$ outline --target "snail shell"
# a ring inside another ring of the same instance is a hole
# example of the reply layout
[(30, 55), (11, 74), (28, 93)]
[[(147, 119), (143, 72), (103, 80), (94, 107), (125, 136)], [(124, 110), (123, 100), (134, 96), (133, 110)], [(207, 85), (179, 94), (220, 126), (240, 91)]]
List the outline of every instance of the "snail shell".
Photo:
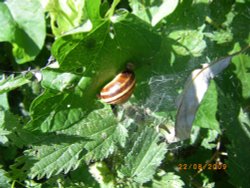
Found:
[(120, 104), (126, 102), (132, 94), (134, 89), (135, 85), (136, 82), (134, 73), (131, 71), (130, 71), (127, 70), (120, 73), (112, 80), (107, 84), (104, 86), (100, 93), (100, 97), (103, 102), (110, 104)]

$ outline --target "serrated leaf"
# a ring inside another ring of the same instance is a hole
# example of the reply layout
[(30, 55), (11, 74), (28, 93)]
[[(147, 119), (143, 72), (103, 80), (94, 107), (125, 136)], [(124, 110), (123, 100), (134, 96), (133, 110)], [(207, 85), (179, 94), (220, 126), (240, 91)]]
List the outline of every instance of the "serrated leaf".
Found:
[(244, 54), (239, 54), (241, 55), (236, 56), (232, 59), (232, 63), (234, 64), (236, 68), (234, 72), (240, 80), (242, 85), (242, 96), (246, 99), (250, 97), (250, 75), (249, 71), (250, 67), (250, 58), (249, 56)]
[(162, 173), (158, 175), (160, 177), (156, 177), (159, 179), (153, 179), (152, 187), (157, 188), (167, 187), (166, 186), (166, 184), (168, 188), (180, 188), (185, 186), (184, 182), (181, 180), (180, 176), (176, 175), (172, 172), (167, 172), (169, 173), (164, 172), (160, 172)]
[(24, 129), (22, 125), (20, 125), (19, 118), (18, 116), (13, 114), (8, 110), (0, 110), (0, 135), (6, 142), (10, 140), (12, 144), (20, 148), (24, 146), (26, 146), (36, 142), (40, 140), (44, 136), (42, 135), (37, 135), (37, 133), (35, 132), (31, 132), (28, 130)]
[(8, 173), (4, 170), (0, 168), (0, 188), (4, 188), (11, 187), (10, 183), (11, 181), (11, 180), (7, 175)]
[(8, 0), (10, 1), (0, 2), (0, 7), (1, 11), (0, 16), (1, 23), (5, 23), (6, 24), (2, 32), (0, 28), (0, 41), (7, 41), (13, 44), (13, 53), (15, 57), (16, 62), (21, 64), (35, 59), (35, 58), (43, 47), (45, 36), (45, 22), (44, 17), (43, 10), (38, 0), (28, 1), (30, 0), (25, 0), (21, 1), (17, 0)]
[(178, 0), (167, 0), (159, 1), (155, 0), (151, 1), (143, 1), (129, 0), (130, 7), (132, 8), (132, 13), (144, 20), (152, 24), (152, 26), (154, 26), (164, 18), (170, 14), (174, 11), (178, 4)]
[(176, 124), (175, 128), (176, 138), (182, 140), (189, 138), (193, 122), (198, 108), (208, 88), (211, 79), (225, 69), (229, 64), (232, 57), (230, 56), (229, 56), (213, 63), (209, 65), (205, 65), (202, 69), (197, 69), (192, 72), (192, 74), (187, 81), (185, 85), (184, 90), (178, 102), (178, 108), (176, 120)]
[(89, 140), (84, 147), (88, 151), (84, 158), (88, 163), (93, 160), (101, 160), (107, 157), (114, 152), (118, 145), (119, 144), (123, 146), (125, 143), (127, 135), (127, 130), (121, 125), (117, 121), (110, 108), (107, 106), (105, 108), (91, 112), (88, 116), (76, 125), (66, 130), (62, 131), (63, 133), (68, 134), (76, 133), (81, 136), (88, 138)]
[(16, 119), (12, 113), (11, 113), (7, 110), (1, 109), (1, 105), (0, 108), (0, 144), (7, 144), (9, 142), (9, 138), (7, 137), (13, 132), (11, 132), (14, 127), (18, 125), (18, 123)]
[[(79, 89), (77, 85), (77, 87), (80, 91), (80, 95), (76, 93), (58, 93), (56, 94), (52, 92), (46, 91), (40, 96), (33, 101), (31, 107), (31, 114), (33, 119), (27, 124), (27, 128), (34, 130), (39, 129), (45, 132), (50, 132), (65, 129), (69, 127), (74, 125), (80, 121), (94, 108), (96, 108), (96, 104), (93, 103), (93, 100), (89, 100), (85, 99), (81, 96), (83, 91), (85, 87), (89, 85), (89, 81), (83, 77), (79, 82)], [(85, 81), (83, 82), (80, 81), (85, 79)]]
[(65, 173), (69, 172), (69, 170), (76, 169), (79, 165), (81, 160), (84, 153), (84, 149), (83, 148), (85, 144), (86, 139), (80, 137), (63, 135), (51, 135), (47, 140), (43, 142), (29, 150), (26, 150), (25, 153), (26, 158), (24, 169), (28, 170), (28, 175), (32, 178), (37, 177), (39, 180), (45, 176), (48, 178), (52, 176), (52, 175), (56, 175), (63, 171)]
[(32, 73), (28, 73), (24, 75), (21, 75), (14, 77), (14, 75), (12, 75), (8, 77), (7, 78), (3, 77), (2, 78), (0, 81), (0, 94), (2, 94), (6, 92), (8, 92), (17, 88), (30, 82), (31, 82), (31, 80), (32, 76), (33, 78)]
[(150, 128), (145, 128), (137, 138), (135, 139), (134, 144), (132, 149), (125, 158), (124, 164), (122, 166), (119, 171), (120, 171), (120, 175), (130, 178), (136, 182), (140, 183), (144, 183), (148, 181), (152, 178), (156, 171), (156, 169), (161, 163), (164, 158), (164, 156), (167, 151), (165, 142), (159, 144), (159, 137), (155, 130)]
[(197, 30), (179, 30), (171, 32), (168, 36), (170, 38), (176, 41), (176, 43), (172, 45), (173, 50), (179, 55), (185, 56), (190, 55), (197, 57), (202, 55), (202, 53), (205, 49), (207, 45), (204, 39), (204, 35), (202, 31), (204, 27), (202, 27)]

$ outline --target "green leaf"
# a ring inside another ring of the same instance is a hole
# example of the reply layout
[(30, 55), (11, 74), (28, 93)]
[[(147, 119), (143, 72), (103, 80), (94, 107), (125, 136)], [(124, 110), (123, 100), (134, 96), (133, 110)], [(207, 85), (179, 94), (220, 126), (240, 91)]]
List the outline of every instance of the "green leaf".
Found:
[[(98, 185), (97, 183), (89, 171), (89, 167), (85, 164), (81, 164), (76, 170), (72, 171), (71, 171), (69, 176), (72, 182), (74, 182), (74, 185), (78, 185), (79, 188), (86, 186), (87, 187), (98, 187)], [(65, 179), (64, 176), (63, 179)]]
[(233, 34), (231, 30), (227, 29), (228, 30), (224, 30), (220, 29), (222, 30), (211, 32), (213, 33), (205, 33), (205, 36), (209, 38), (213, 41), (217, 42), (217, 44), (221, 44), (225, 43), (230, 42), (233, 40)]
[(25, 151), (25, 155), (26, 159), (24, 169), (28, 171), (28, 175), (32, 178), (36, 177), (40, 179), (45, 176), (48, 178), (52, 176), (52, 175), (56, 175), (63, 171), (65, 173), (69, 172), (69, 170), (76, 169), (79, 165), (84, 151), (83, 148), (85, 144), (85, 139), (78, 137), (74, 136), (58, 135), (52, 135), (46, 139), (46, 141), (40, 143), (36, 147), (35, 145), (30, 149)]
[(62, 92), (70, 91), (76, 87), (81, 78), (81, 76), (74, 74), (66, 72), (62, 72), (55, 69), (49, 69), (47, 68), (42, 71), (43, 78), (42, 82), (42, 86), (45, 88)]
[(221, 133), (219, 123), (216, 117), (217, 109), (218, 101), (217, 103), (218, 98), (215, 82), (212, 80), (206, 93), (196, 114), (194, 123), (193, 124), (200, 127), (215, 130), (219, 133)]
[(211, 149), (210, 150), (216, 147), (216, 143), (215, 143), (218, 137), (218, 135), (219, 135), (217, 131), (213, 130), (208, 130), (207, 135), (206, 137), (202, 139), (202, 141), (201, 146), (202, 146), (207, 149)]
[[(87, 115), (89, 112), (97, 107), (95, 102), (97, 98), (96, 96), (99, 92), (102, 86), (115, 76), (120, 71), (125, 67), (129, 60), (134, 58), (139, 60), (134, 63), (142, 64), (150, 61), (156, 52), (158, 46), (160, 45), (158, 36), (152, 32), (150, 28), (135, 17), (127, 13), (118, 16), (113, 25), (115, 35), (111, 37), (110, 30), (110, 22), (105, 21), (95, 29), (88, 33), (82, 33), (60, 37), (54, 44), (52, 50), (60, 65), (60, 69), (49, 72), (45, 69), (44, 74), (44, 80), (43, 85), (49, 89), (36, 99), (32, 103), (30, 110), (32, 116), (32, 120), (28, 126), (33, 127), (40, 127), (44, 132), (64, 129), (74, 125)], [(69, 93), (63, 92), (67, 87), (70, 87)], [(75, 74), (79, 69), (83, 70), (83, 73)], [(68, 72), (60, 75), (64, 71)], [(53, 91), (58, 89), (60, 92)]]
[(235, 88), (241, 88), (241, 80), (238, 79), (236, 75), (233, 74), (234, 68), (232, 65), (230, 72), (225, 72), (223, 76), (223, 80), (218, 79), (217, 81), (219, 92), (218, 98), (221, 100), (218, 100), (218, 111), (217, 115), (219, 119), (221, 125), (225, 131), (225, 136), (227, 136), (229, 142), (226, 146), (227, 150), (227, 158), (226, 162), (227, 166), (226, 173), (228, 173), (230, 178), (229, 181), (234, 185), (240, 187), (247, 187), (250, 183), (250, 177), (248, 172), (250, 168), (248, 161), (250, 155), (250, 151), (245, 149), (250, 145), (250, 136), (249, 129), (250, 131), (249, 116), (249, 112), (248, 108), (242, 108), (242, 95), (241, 90)]
[[(86, 12), (82, 11), (84, 10), (84, 5), (86, 2), (86, 0), (79, 0), (75, 1), (73, 0), (63, 1), (55, 0), (51, 0), (49, 1), (43, 2), (46, 11), (49, 12), (50, 18), (50, 22), (52, 29), (53, 34), (57, 37), (58, 37), (78, 27), (78, 30), (81, 31), (92, 29), (90, 28), (85, 26), (87, 26), (86, 21), (87, 21), (87, 17)], [(85, 23), (86, 25), (83, 24)]]
[(5, 117), (5, 112), (1, 110), (0, 111), (0, 145), (3, 145), (7, 143), (8, 141), (8, 137), (5, 135), (9, 135), (11, 132), (6, 129), (5, 126), (6, 122)]
[(4, 170), (0, 168), (0, 188), (4, 188), (11, 187), (10, 183), (11, 181), (12, 180), (8, 177), (8, 173)]
[[(85, 67), (85, 74), (96, 74), (98, 83), (102, 85), (116, 75), (118, 71), (125, 67), (129, 60), (136, 64), (141, 63), (139, 61), (146, 60), (153, 57), (160, 45), (159, 36), (152, 32), (150, 27), (129, 13), (125, 12), (110, 18), (114, 22), (113, 24), (108, 21), (105, 21), (95, 29), (88, 33), (84, 33), (67, 36), (58, 39), (53, 45), (52, 52), (59, 62), (62, 69), (73, 70), (81, 67)], [(112, 28), (110, 31), (111, 25), (112, 24)]]
[(12, 41), (14, 38), (14, 31), (16, 27), (16, 24), (8, 8), (5, 3), (0, 2), (0, 23), (4, 25), (6, 27), (1, 27), (0, 30), (0, 41)]
[(0, 105), (1, 103), (0, 108), (4, 108), (2, 109), (7, 110), (9, 109), (9, 105), (7, 95), (6, 93), (2, 93), (4, 94), (0, 94)]
[(9, 137), (12, 133), (12, 129), (13, 129), (19, 125), (17, 119), (12, 113), (7, 110), (1, 109), (1, 105), (0, 108), (0, 143), (3, 144), (7, 144), (9, 141)]
[(90, 166), (89, 170), (91, 174), (99, 184), (100, 186), (101, 187), (110, 188), (114, 187), (115, 179), (113, 175), (110, 171), (110, 170), (107, 165), (103, 162), (96, 162)]
[(66, 130), (63, 130), (62, 133), (67, 134), (77, 133), (81, 136), (89, 139), (88, 143), (83, 147), (88, 151), (84, 157), (87, 162), (88, 163), (92, 161), (101, 160), (107, 157), (115, 151), (118, 145), (124, 146), (126, 139), (127, 135), (127, 131), (122, 125), (118, 124), (117, 120), (116, 120), (110, 107), (106, 106), (105, 108), (91, 112), (87, 117), (74, 126)]
[(85, 6), (86, 11), (89, 18), (94, 26), (95, 27), (100, 24), (101, 20), (100, 9), (101, 4), (101, 0), (94, 0), (96, 1), (89, 0), (85, 0), (86, 5)]
[(135, 139), (133, 147), (126, 157), (125, 158), (124, 164), (120, 169), (120, 176), (124, 176), (132, 179), (136, 182), (140, 183), (144, 183), (148, 181), (152, 178), (156, 171), (156, 169), (161, 163), (164, 158), (164, 156), (167, 151), (165, 142), (159, 144), (159, 137), (155, 130), (151, 128), (145, 128), (137, 138)]
[(5, 141), (5, 145), (8, 141), (11, 141), (12, 144), (20, 148), (24, 146), (26, 146), (36, 142), (42, 139), (42, 136), (36, 135), (36, 133), (28, 131), (21, 126), (19, 120), (20, 120), (19, 117), (13, 114), (8, 110), (0, 110), (0, 138), (1, 142)]
[(17, 0), (11, 0), (4, 3), (0, 2), (0, 10), (1, 8), (0, 19), (1, 23), (5, 23), (4, 31), (0, 30), (0, 41), (6, 41), (12, 43), (13, 47), (13, 53), (15, 57), (16, 62), (21, 64), (30, 61), (34, 60), (42, 48), (44, 43), (45, 35), (45, 22), (44, 17), (43, 10), (38, 0), (28, 1), (30, 0), (25, 0), (21, 1)]
[(178, 0), (167, 0), (159, 1), (155, 0), (151, 1), (143, 1), (129, 0), (130, 6), (132, 9), (132, 13), (134, 14), (143, 20), (152, 24), (152, 26), (154, 26), (164, 18), (170, 14), (174, 11), (178, 4)]
[(248, 162), (250, 154), (250, 150), (243, 149), (248, 147), (250, 143), (250, 123), (249, 114), (245, 113), (241, 109), (240, 113), (238, 117), (238, 122), (231, 128), (227, 129), (229, 139), (230, 139), (231, 144), (227, 146), (228, 150), (228, 166), (227, 173), (229, 174), (230, 178), (230, 182), (234, 185), (240, 187), (246, 187), (249, 185), (250, 181), (250, 176), (249, 174), (250, 166)]
[(157, 174), (157, 178), (153, 179), (152, 187), (157, 188), (161, 188), (166, 186), (166, 184), (168, 188), (179, 188), (184, 187), (185, 184), (184, 183), (181, 179), (180, 176), (175, 175), (173, 172), (169, 172), (167, 173), (163, 171), (162, 171)]
[(199, 30), (190, 30), (184, 29), (186, 30), (179, 30), (173, 31), (167, 36), (170, 38), (176, 41), (176, 44), (173, 44), (172, 47), (175, 52), (179, 55), (185, 56), (190, 55), (194, 56), (195, 57), (201, 56), (207, 45), (204, 39), (204, 33), (201, 31), (205, 28), (203, 27), (201, 27), (197, 29)]
[(41, 130), (44, 132), (50, 132), (67, 128), (74, 125), (87, 115), (87, 113), (93, 108), (87, 108), (88, 104), (84, 104), (84, 102), (78, 102), (83, 100), (82, 97), (75, 95), (62, 94), (54, 95), (49, 92), (45, 92), (41, 97), (37, 98), (32, 105), (32, 115), (33, 119), (27, 124), (27, 127), (33, 130)]
[(21, 75), (14, 77), (14, 75), (12, 75), (6, 78), (3, 77), (0, 81), (0, 94), (2, 94), (6, 92), (8, 92), (17, 88), (30, 82), (31, 82), (31, 78), (33, 77), (32, 73), (26, 73), (28, 74)]
[(237, 56), (236, 56), (232, 59), (232, 63), (235, 65), (235, 70), (234, 72), (240, 80), (242, 85), (242, 95), (244, 99), (248, 99), (250, 96), (250, 75), (249, 71), (250, 67), (250, 57), (249, 55), (241, 54)]

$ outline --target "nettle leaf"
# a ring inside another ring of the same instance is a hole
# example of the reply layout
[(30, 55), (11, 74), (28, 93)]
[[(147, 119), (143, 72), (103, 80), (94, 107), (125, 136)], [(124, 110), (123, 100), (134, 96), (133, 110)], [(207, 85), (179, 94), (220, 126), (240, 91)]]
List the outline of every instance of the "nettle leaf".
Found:
[(166, 186), (166, 184), (168, 188), (177, 188), (184, 187), (185, 185), (183, 181), (181, 180), (180, 176), (174, 174), (173, 172), (169, 172), (167, 173), (163, 171), (162, 171), (157, 174), (157, 178), (153, 179), (152, 187), (157, 188), (161, 188)]
[(66, 93), (61, 93), (55, 94), (46, 90), (41, 96), (37, 98), (32, 102), (31, 109), (31, 113), (32, 117), (31, 121), (27, 125), (27, 127), (32, 130), (40, 129), (44, 132), (49, 132), (64, 129), (74, 125), (79, 122), (82, 118), (86, 117), (87, 113), (91, 111), (95, 107), (96, 107), (92, 100), (90, 101), (85, 100), (80, 96), (73, 93), (70, 94)]
[(1, 165), (0, 168), (0, 188), (12, 187), (11, 186), (10, 184), (11, 180), (9, 176), (8, 178), (8, 172), (4, 171), (6, 170), (1, 169)]
[(5, 141), (6, 143), (10, 141), (11, 141), (12, 144), (20, 148), (24, 146), (26, 146), (38, 141), (39, 141), (42, 139), (43, 135), (37, 135), (37, 133), (35, 132), (31, 132), (28, 130), (24, 129), (22, 125), (20, 125), (19, 118), (18, 116), (13, 114), (8, 110), (0, 110), (0, 142)]
[(250, 97), (250, 75), (249, 71), (250, 67), (250, 59), (249, 55), (241, 54), (237, 56), (236, 56), (232, 59), (232, 63), (234, 64), (236, 68), (234, 72), (240, 80), (242, 84), (242, 96), (246, 99)]
[(14, 75), (11, 75), (7, 77), (8, 78), (2, 77), (2, 79), (0, 81), (0, 94), (2, 94), (6, 92), (8, 92), (17, 88), (30, 82), (31, 82), (31, 78), (33, 77), (32, 73), (28, 73), (26, 74), (22, 74), (18, 76), (14, 77)]
[(65, 173), (69, 172), (69, 170), (76, 169), (79, 165), (81, 161), (84, 154), (84, 150), (83, 148), (85, 144), (86, 139), (79, 137), (75, 136), (59, 135), (51, 135), (46, 138), (46, 141), (38, 143), (40, 145), (33, 145), (32, 149), (24, 151), (26, 160), (23, 169), (28, 171), (29, 178), (33, 178), (37, 177), (39, 180), (45, 176), (48, 178), (52, 176), (52, 175), (56, 175), (63, 171)]
[(195, 57), (201, 56), (207, 45), (204, 39), (204, 35), (203, 31), (204, 27), (203, 26), (195, 30), (176, 30), (171, 32), (168, 36), (170, 38), (176, 41), (176, 44), (173, 44), (172, 47), (175, 52), (179, 55), (185, 56), (190, 55), (194, 56)]
[(174, 11), (178, 4), (178, 0), (167, 0), (159, 1), (155, 0), (151, 1), (143, 1), (129, 0), (130, 6), (132, 9), (132, 13), (134, 14), (145, 21), (151, 23), (153, 27), (154, 26), (164, 18), (170, 14)]
[(0, 19), (1, 23), (5, 25), (2, 32), (0, 28), (0, 41), (6, 41), (12, 43), (13, 47), (13, 52), (16, 62), (21, 64), (29, 61), (33, 61), (43, 47), (46, 32), (45, 31), (45, 23), (43, 11), (39, 1), (37, 0), (32, 1), (26, 0), (21, 1), (17, 0), (8, 0), (10, 1), (0, 2)]
[(161, 163), (164, 158), (164, 156), (167, 151), (165, 142), (161, 143), (159, 143), (159, 137), (157, 133), (156, 133), (154, 129), (146, 127), (141, 133), (135, 140), (132, 149), (125, 158), (124, 164), (121, 167), (119, 171), (121, 176), (129, 178), (139, 183), (144, 183), (148, 181), (152, 178), (156, 171), (156, 169)]
[(126, 142), (127, 132), (126, 128), (119, 124), (114, 116), (112, 111), (108, 105), (105, 108), (91, 112), (89, 115), (76, 125), (66, 130), (63, 130), (62, 133), (67, 134), (77, 133), (76, 134), (89, 139), (84, 148), (88, 151), (84, 157), (87, 162), (99, 160), (103, 159), (107, 157), (115, 151), (118, 145), (124, 146), (125, 142)]
[[(7, 124), (11, 124), (11, 126), (15, 126), (17, 124), (16, 119), (14, 119), (12, 114), (9, 111), (1, 109), (2, 107), (1, 105), (0, 107), (0, 144), (4, 144), (3, 145), (8, 143), (9, 139), (8, 140), (8, 135), (12, 134), (10, 133), (12, 132), (8, 129), (10, 125)], [(13, 123), (12, 121), (13, 119)]]

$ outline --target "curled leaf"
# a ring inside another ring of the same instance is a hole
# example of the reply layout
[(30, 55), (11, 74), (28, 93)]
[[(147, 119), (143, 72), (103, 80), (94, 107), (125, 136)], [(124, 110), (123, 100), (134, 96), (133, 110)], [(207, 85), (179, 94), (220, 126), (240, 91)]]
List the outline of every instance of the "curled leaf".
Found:
[(195, 118), (196, 113), (201, 102), (209, 86), (210, 82), (211, 78), (212, 79), (226, 68), (227, 68), (229, 64), (232, 57), (233, 56), (229, 56), (227, 57), (219, 60), (211, 64), (204, 64), (203, 68), (194, 70), (191, 75), (187, 81), (185, 85), (184, 90), (178, 102), (178, 108), (175, 129), (175, 134), (176, 140), (184, 140), (189, 138), (192, 126), (192, 124)]

